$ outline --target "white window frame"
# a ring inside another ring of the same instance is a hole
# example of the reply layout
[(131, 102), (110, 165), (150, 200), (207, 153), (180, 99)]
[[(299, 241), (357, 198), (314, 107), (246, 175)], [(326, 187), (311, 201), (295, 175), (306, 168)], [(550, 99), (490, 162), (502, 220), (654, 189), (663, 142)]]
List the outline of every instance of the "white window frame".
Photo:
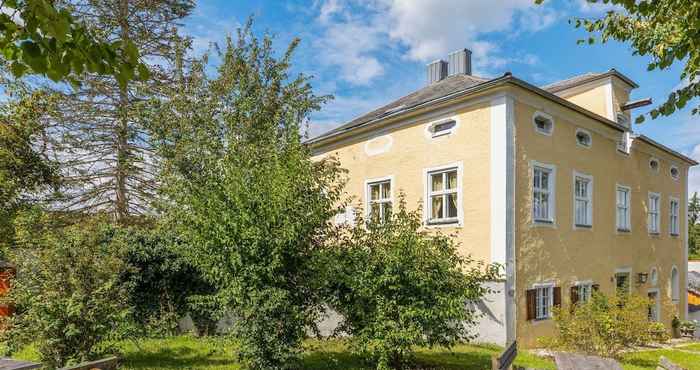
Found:
[(649, 278), (649, 280), (652, 286), (657, 286), (658, 282), (658, 270), (656, 267), (652, 267), (650, 271)]
[[(593, 280), (586, 280), (584, 281), (578, 281), (574, 282), (573, 286), (577, 287), (578, 302), (588, 302), (591, 298), (593, 286)], [(583, 286), (583, 290), (581, 289)]]
[[(680, 234), (680, 200), (675, 197), (669, 197), (669, 233), (671, 236), (678, 237)], [(674, 212), (674, 202), (675, 204), (675, 215)]]
[[(575, 137), (576, 143), (578, 146), (583, 148), (590, 149), (592, 146), (592, 135), (588, 130), (581, 128), (577, 128), (575, 133)], [(582, 133), (588, 136), (589, 140), (589, 144), (587, 145), (583, 144), (579, 142), (578, 137), (579, 133)]]
[[(669, 169), (669, 174), (672, 179), (677, 181), (678, 180), (679, 180), (681, 176), (680, 171), (678, 167), (674, 165), (671, 165)], [(677, 175), (675, 177), (673, 174), (673, 170), (676, 170)]]
[[(674, 303), (678, 303), (680, 299), (680, 274), (678, 269), (674, 264), (671, 269), (669, 278), (670, 280), (670, 286), (671, 298)], [(676, 273), (676, 279), (674, 282), (674, 270)]]
[[(530, 173), (531, 199), (530, 212), (533, 225), (542, 226), (540, 225), (549, 226), (556, 226), (556, 179), (557, 173), (555, 165), (548, 164), (535, 161), (531, 161), (531, 166)], [(544, 219), (539, 219), (535, 217), (535, 194), (538, 190), (534, 188), (534, 180), (536, 167), (549, 172), (548, 195), (549, 193), (548, 202), (548, 218)]]
[[(424, 193), (424, 223), (426, 227), (463, 227), (463, 164), (462, 161), (424, 169), (423, 171)], [(430, 218), (432, 213), (431, 188), (432, 185), (430, 175), (436, 172), (446, 172), (453, 169), (457, 169), (457, 218), (447, 219), (440, 221), (435, 221)]]
[[(575, 171), (573, 173), (572, 187), (573, 203), (573, 225), (574, 229), (591, 229), (593, 226), (593, 197), (594, 185), (593, 176)], [(588, 181), (588, 194), (587, 198), (579, 197), (576, 192), (576, 183), (579, 178)], [(578, 201), (587, 201), (586, 214), (586, 220), (582, 223), (577, 222), (577, 207)]]
[(620, 274), (626, 274), (628, 277), (628, 293), (632, 293), (632, 288), (633, 282), (632, 280), (633, 276), (632, 272), (632, 268), (628, 267), (624, 268), (621, 268), (615, 269), (614, 278), (613, 280), (615, 292), (617, 292), (617, 276)]
[[(552, 116), (543, 112), (539, 111), (538, 111), (533, 114), (532, 119), (532, 123), (534, 128), (537, 133), (548, 136), (552, 136), (554, 130), (555, 122)], [(551, 125), (551, 129), (548, 131), (544, 131), (539, 129), (536, 122), (536, 118), (539, 118), (537, 117), (541, 117), (550, 121)]]
[[(384, 177), (369, 179), (365, 180), (365, 212), (366, 220), (369, 221), (371, 220), (371, 207), (372, 203), (390, 203), (393, 210), (394, 198), (394, 175), (389, 176)], [(390, 187), (390, 191), (389, 198), (381, 198), (381, 187), (380, 190), (380, 200), (374, 201), (370, 200), (371, 196), (370, 186), (383, 183), (385, 183), (388, 182)], [(380, 210), (380, 220), (383, 220), (383, 210)], [(381, 206), (380, 209), (383, 209)]]
[(655, 322), (659, 322), (661, 319), (661, 315), (660, 294), (660, 290), (657, 288), (651, 288), (647, 290), (647, 298), (649, 293), (654, 293), (657, 295), (653, 304), (655, 307), (655, 317), (651, 321)]
[[(626, 233), (631, 232), (632, 228), (631, 221), (631, 206), (632, 202), (631, 198), (632, 192), (630, 187), (620, 184), (616, 184), (615, 193), (615, 228), (617, 232), (622, 232)], [(618, 201), (618, 190), (626, 190), (627, 197), (627, 201), (626, 214), (625, 221), (626, 225), (619, 225), (618, 221), (619, 221), (620, 204)]]
[(661, 226), (661, 214), (660, 210), (661, 206), (661, 194), (654, 192), (648, 192), (647, 219), (647, 224), (648, 232), (653, 235), (657, 235), (660, 234)]
[[(651, 171), (655, 173), (659, 173), (661, 165), (660, 161), (659, 159), (655, 157), (651, 157), (649, 161), (649, 167)], [(653, 162), (655, 162), (657, 166), (656, 169), (653, 168), (652, 163)]]
[[(552, 311), (554, 304), (554, 289), (555, 285), (552, 281), (547, 283), (542, 283), (534, 284), (531, 288), (536, 290), (535, 301), (535, 321), (547, 320), (552, 317)], [(542, 297), (541, 293), (546, 291), (548, 295), (547, 297)], [(540, 314), (546, 309), (546, 315)], [(544, 302), (545, 307), (541, 306)]]
[[(429, 139), (450, 135), (454, 133), (458, 130), (460, 123), (458, 116), (454, 116), (446, 117), (442, 118), (429, 122), (425, 125), (425, 137)], [(455, 122), (454, 126), (447, 130), (442, 131), (437, 133), (434, 130), (435, 126), (449, 122)]]

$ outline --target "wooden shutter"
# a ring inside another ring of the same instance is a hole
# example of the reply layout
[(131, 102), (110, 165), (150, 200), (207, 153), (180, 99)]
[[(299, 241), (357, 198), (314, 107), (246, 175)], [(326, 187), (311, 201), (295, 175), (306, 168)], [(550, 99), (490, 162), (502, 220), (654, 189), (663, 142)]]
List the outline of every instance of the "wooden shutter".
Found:
[(554, 287), (553, 290), (553, 305), (556, 307), (560, 307), (561, 305), (561, 287)]
[(571, 289), (570, 293), (570, 297), (572, 308), (578, 302), (579, 298), (578, 286), (572, 286)]
[(526, 316), (528, 321), (533, 320), (536, 318), (536, 289), (526, 290), (526, 298), (527, 303), (526, 310)]

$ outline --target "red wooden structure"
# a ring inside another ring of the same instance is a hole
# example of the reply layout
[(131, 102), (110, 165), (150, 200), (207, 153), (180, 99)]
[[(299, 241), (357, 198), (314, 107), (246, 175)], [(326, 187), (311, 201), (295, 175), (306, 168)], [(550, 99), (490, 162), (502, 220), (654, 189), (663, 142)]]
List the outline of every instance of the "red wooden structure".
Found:
[[(10, 290), (11, 280), (14, 276), (16, 271), (13, 266), (3, 262), (0, 262), (0, 297), (4, 295)], [(4, 304), (0, 304), (0, 317), (4, 316), (8, 316), (12, 314), (12, 307)]]

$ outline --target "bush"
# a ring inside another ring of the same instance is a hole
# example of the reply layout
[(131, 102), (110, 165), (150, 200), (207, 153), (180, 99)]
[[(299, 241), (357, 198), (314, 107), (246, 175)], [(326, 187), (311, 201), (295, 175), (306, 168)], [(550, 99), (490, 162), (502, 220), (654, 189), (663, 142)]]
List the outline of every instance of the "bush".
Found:
[[(120, 230), (116, 237), (123, 246), (127, 262), (132, 268), (126, 271), (120, 279), (125, 283), (133, 286), (130, 296), (130, 301), (134, 311), (134, 318), (140, 334), (159, 336), (176, 334), (178, 326), (178, 321), (190, 312), (200, 334), (214, 334), (209, 329), (218, 316), (216, 307), (212, 305), (192, 304), (193, 300), (200, 301), (205, 300), (207, 296), (214, 293), (214, 288), (204, 280), (198, 270), (179, 254), (186, 247), (173, 235), (166, 230), (158, 228), (149, 229), (145, 227), (128, 227)], [(199, 327), (207, 321), (206, 328)]]
[(118, 338), (124, 323), (129, 321), (128, 286), (119, 281), (119, 276), (127, 267), (120, 255), (120, 251), (111, 242), (114, 229), (99, 223), (83, 223), (44, 236), (36, 249), (20, 249), (12, 255), (12, 261), (16, 266), (18, 272), (7, 300), (16, 308), (15, 315), (5, 321), (7, 329), (0, 334), (6, 347), (12, 351), (32, 342), (37, 346), (42, 362), (51, 367), (97, 358), (110, 350), (106, 344), (109, 340)]
[(607, 296), (594, 291), (590, 300), (585, 303), (578, 303), (573, 308), (554, 308), (554, 319), (558, 330), (554, 338), (541, 338), (540, 343), (549, 348), (607, 357), (618, 358), (624, 350), (658, 341), (667, 341), (669, 332), (660, 324), (648, 320), (648, 306), (653, 303), (646, 297), (635, 295), (628, 295), (616, 294), (612, 296)]
[[(387, 221), (366, 223), (367, 227), (358, 226), (348, 231), (330, 252), (334, 254), (336, 268), (332, 269), (332, 307), (345, 317), (338, 330), (349, 334), (355, 351), (374, 360), (378, 369), (401, 368), (412, 359), (414, 346), (439, 346), (450, 347), (458, 342), (472, 339), (467, 331), (478, 317), (468, 304), (481, 298), (488, 290), (481, 285), (484, 281), (496, 278), (498, 270), (474, 263), (471, 258), (459, 256), (455, 242), (449, 236), (422, 231), (420, 211), (408, 212), (402, 196), (395, 212)], [(365, 222), (360, 218), (360, 226)]]

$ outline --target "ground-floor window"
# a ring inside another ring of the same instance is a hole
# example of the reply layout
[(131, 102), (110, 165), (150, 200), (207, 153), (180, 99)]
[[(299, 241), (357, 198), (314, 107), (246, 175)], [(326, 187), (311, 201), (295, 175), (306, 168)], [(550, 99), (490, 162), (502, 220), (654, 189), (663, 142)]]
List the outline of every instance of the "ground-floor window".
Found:
[(630, 272), (624, 271), (626, 272), (617, 272), (615, 275), (616, 290), (617, 294), (622, 293), (626, 294), (630, 292)]
[(532, 287), (534, 288), (527, 291), (527, 316), (528, 320), (545, 320), (551, 318), (552, 314), (552, 307), (560, 305), (561, 299), (561, 292), (559, 287), (556, 287), (550, 283), (544, 284), (537, 284)]
[(658, 322), (660, 318), (659, 305), (659, 295), (657, 290), (650, 290), (648, 293), (648, 297), (650, 301), (648, 308), (648, 319), (651, 321)]

